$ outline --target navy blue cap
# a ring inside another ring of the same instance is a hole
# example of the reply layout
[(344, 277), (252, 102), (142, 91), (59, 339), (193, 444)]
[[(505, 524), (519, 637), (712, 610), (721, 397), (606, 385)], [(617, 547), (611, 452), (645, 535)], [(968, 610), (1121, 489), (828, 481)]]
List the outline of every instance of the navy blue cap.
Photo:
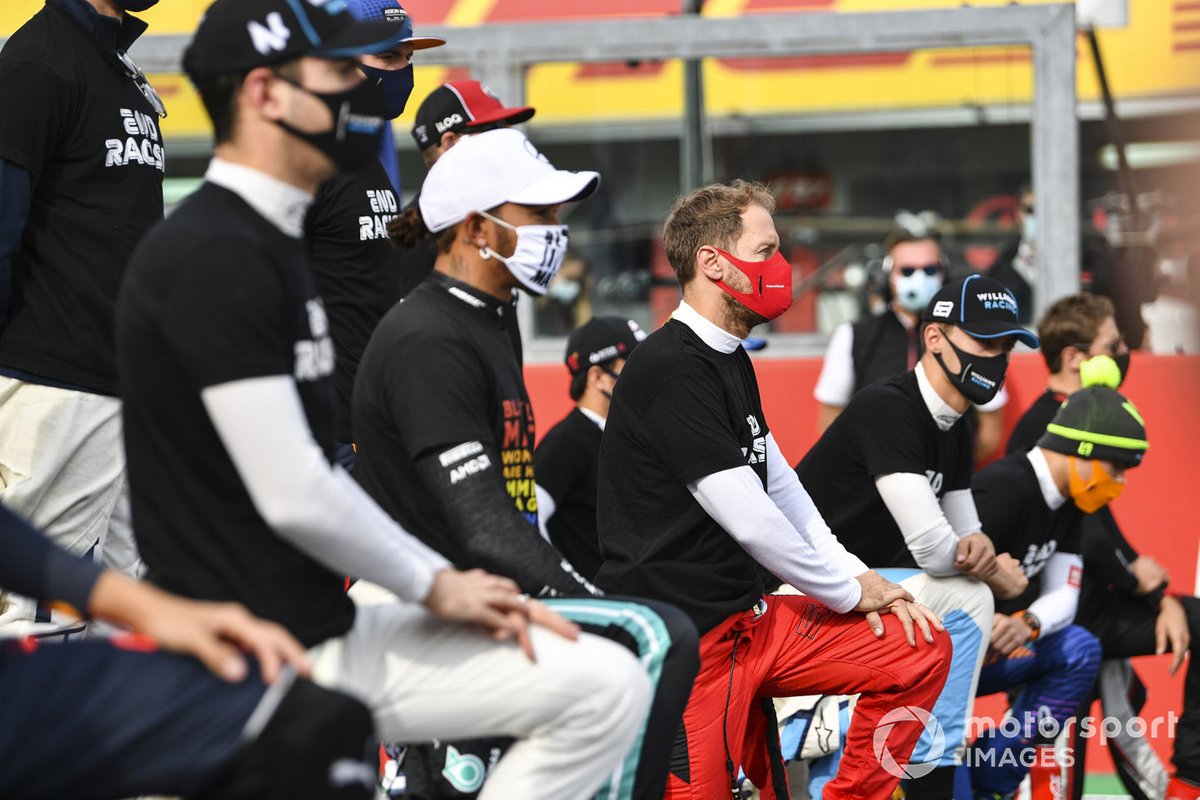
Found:
[(391, 50), (407, 35), (411, 37), (411, 28), (383, 19), (359, 20), (350, 12), (346, 0), (217, 0), (207, 10), (183, 57), (183, 69), (193, 81), (215, 75), (244, 73), (257, 67), (281, 63), (306, 56), (331, 59), (348, 58)]
[(989, 339), (1013, 336), (1031, 348), (1038, 348), (1039, 341), (1036, 335), (1018, 324), (1018, 304), (1012, 292), (996, 280), (983, 275), (975, 274), (962, 279), (945, 284), (925, 308), (921, 316), (922, 321), (947, 323), (961, 328), (975, 338)]
[(411, 18), (397, 0), (346, 0), (348, 8), (355, 17), (361, 20), (382, 20), (401, 27), (399, 44), (411, 44), (414, 50), (422, 50), (444, 45), (446, 40), (437, 36), (414, 36)]

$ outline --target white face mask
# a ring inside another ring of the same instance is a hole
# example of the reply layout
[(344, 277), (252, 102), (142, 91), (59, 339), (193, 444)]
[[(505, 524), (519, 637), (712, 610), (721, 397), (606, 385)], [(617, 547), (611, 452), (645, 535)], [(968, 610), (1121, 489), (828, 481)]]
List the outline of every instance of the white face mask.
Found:
[(485, 212), (480, 212), (482, 216), (517, 233), (517, 244), (513, 256), (505, 257), (487, 247), (479, 248), (480, 255), (485, 259), (494, 258), (504, 264), (524, 289), (534, 295), (541, 296), (546, 293), (550, 284), (561, 268), (568, 245), (568, 225), (528, 225), (514, 226)]
[(940, 273), (935, 275), (927, 275), (924, 271), (919, 269), (910, 276), (897, 275), (894, 282), (896, 302), (904, 309), (913, 313), (921, 313), (941, 287), (942, 283), (942, 277)]

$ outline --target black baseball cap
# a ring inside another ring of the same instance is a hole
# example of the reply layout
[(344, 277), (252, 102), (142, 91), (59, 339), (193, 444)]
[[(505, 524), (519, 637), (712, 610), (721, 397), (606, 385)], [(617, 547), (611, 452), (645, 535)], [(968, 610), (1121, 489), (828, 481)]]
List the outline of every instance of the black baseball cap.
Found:
[(1145, 426), (1141, 415), (1130, 401), (1116, 391), (1104, 386), (1093, 386), (1074, 392), (1061, 406), (1043, 435), (1037, 442), (1037, 446), (1056, 452), (1084, 458), (1110, 461), (1128, 468), (1140, 464), (1148, 447)]
[(1031, 348), (1038, 348), (1039, 341), (1036, 335), (1018, 324), (1018, 306), (1013, 293), (999, 282), (989, 277), (976, 274), (947, 284), (941, 288), (922, 312), (921, 319), (926, 322), (940, 322), (958, 326), (975, 338), (986, 339), (1014, 336)]
[(627, 358), (638, 343), (646, 338), (646, 334), (636, 322), (619, 316), (595, 317), (572, 331), (568, 337), (565, 362), (572, 377), (586, 373), (591, 366), (606, 364), (618, 358)]
[(513, 125), (528, 121), (535, 113), (533, 106), (506, 107), (495, 94), (477, 80), (459, 80), (445, 83), (429, 94), (417, 110), (411, 132), (419, 148), (423, 151), (440, 142), (442, 134), (448, 131), (460, 133), (487, 126), (500, 124)]
[(245, 73), (257, 67), (281, 63), (305, 56), (334, 59), (387, 51), (402, 41), (409, 29), (383, 19), (360, 21), (350, 11), (344, 1), (332, 0), (216, 0), (207, 10), (183, 57), (183, 69), (193, 81), (217, 75)]

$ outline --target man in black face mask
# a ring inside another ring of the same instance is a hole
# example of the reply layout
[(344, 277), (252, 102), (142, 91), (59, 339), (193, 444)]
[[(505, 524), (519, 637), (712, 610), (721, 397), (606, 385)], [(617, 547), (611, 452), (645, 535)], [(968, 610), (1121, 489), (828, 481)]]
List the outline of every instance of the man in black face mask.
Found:
[[(144, 232), (162, 216), (163, 141), (157, 121), (166, 113), (157, 94), (125, 52), (148, 26), (126, 12), (148, 9), (157, 0), (47, 0), (45, 6), (9, 38), (0, 57), (0, 228), (0, 498), (75, 556), (87, 554), (129, 575), (142, 570), (130, 528), (113, 337), (113, 313), (117, 290), (129, 255)], [(49, 610), (10, 596), (0, 625), (49, 619)]]
[(966, 725), (993, 622), (993, 596), (1012, 599), (1028, 585), (1017, 561), (1007, 554), (998, 554), (982, 529), (971, 493), (972, 441), (962, 416), (971, 404), (988, 403), (1003, 386), (1010, 351), (1018, 340), (1034, 348), (1038, 338), (1017, 324), (1017, 305), (1010, 292), (991, 278), (975, 275), (943, 286), (921, 314), (923, 353), (913, 371), (868, 386), (856, 395), (797, 467), (799, 477), (834, 533), (854, 555), (910, 591), (917, 600), (940, 614), (954, 644), (954, 656), (946, 686), (932, 711), (945, 733), (945, 752), (932, 749), (928, 731), (914, 750), (913, 761), (931, 767), (908, 784), (909, 799), (951, 797), (955, 763), (961, 763)]
[[(1168, 647), (1175, 656), (1170, 669), (1173, 674), (1183, 665), (1183, 653), (1200, 646), (1200, 599), (1167, 591), (1170, 577), (1166, 569), (1150, 555), (1139, 553), (1125, 537), (1109, 505), (1076, 520), (1084, 568), (1076, 621), (1100, 638), (1104, 658), (1098, 683), (1104, 716), (1126, 721), (1139, 715), (1142, 706), (1131, 699), (1145, 696), (1143, 687), (1128, 658)], [(1130, 351), (1116, 322), (1114, 305), (1108, 298), (1086, 292), (1057, 299), (1037, 322), (1042, 354), (1049, 372), (1046, 391), (1029, 407), (1011, 434), (1007, 452), (1024, 452), (1033, 447), (1068, 396), (1088, 386), (1103, 385), (1116, 389), (1129, 375)], [(1174, 780), (1167, 795), (1172, 798), (1191, 798), (1200, 794), (1200, 659), (1194, 651), (1188, 666), (1184, 710), (1176, 739)], [(1123, 726), (1112, 752), (1119, 777), (1134, 798), (1162, 796), (1169, 775), (1144, 736), (1131, 735), (1132, 726)]]
[[(317, 292), (323, 299), (337, 356), (336, 368), (338, 461), (349, 471), (353, 466), (353, 437), (350, 415), (352, 390), (359, 360), (374, 328), (386, 311), (400, 299), (400, 252), (389, 245), (387, 226), (400, 210), (398, 176), (389, 172), (388, 163), (394, 165), (394, 143), (387, 129), (383, 142), (384, 152), (361, 169), (339, 173), (321, 186), (305, 221), (305, 234)], [(443, 45), (441, 37), (414, 37), (410, 18), (396, 0), (350, 0), (351, 11), (361, 19), (380, 20), (396, 26), (400, 38), (397, 44), (383, 53), (363, 55), (360, 67), (370, 82), (378, 84), (386, 102), (385, 119), (392, 120), (402, 113), (413, 88), (413, 52)]]
[[(202, 186), (147, 235), (131, 259), (118, 306), (117, 328), (133, 506), (151, 581), (187, 596), (240, 601), (260, 616), (284, 625), (309, 651), (317, 684), (351, 692), (371, 708), (383, 738), (423, 742), (461, 735), (511, 735), (521, 740), (492, 771), (483, 797), (584, 797), (598, 787), (626, 752), (649, 705), (649, 682), (637, 661), (622, 646), (584, 634), (536, 601), (521, 597), (515, 582), (479, 570), (459, 571), (393, 521), (334, 462), (334, 349), (324, 308), (314, 290), (302, 242), (303, 219), (317, 187), (338, 169), (357, 170), (376, 158), (386, 110), (383, 93), (360, 72), (357, 56), (395, 48), (404, 29), (385, 21), (356, 21), (340, 2), (313, 0), (217, 0), (208, 11), (183, 59), (214, 124), (217, 151)], [(387, 603), (359, 606), (343, 589), (346, 574), (383, 586), (394, 596)]]

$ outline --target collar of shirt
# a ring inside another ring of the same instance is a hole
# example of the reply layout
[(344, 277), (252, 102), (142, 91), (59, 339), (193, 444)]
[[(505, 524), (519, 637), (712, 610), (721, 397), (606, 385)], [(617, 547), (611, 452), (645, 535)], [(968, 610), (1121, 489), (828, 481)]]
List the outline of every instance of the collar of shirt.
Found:
[(602, 432), (605, 428), (606, 422), (606, 418), (598, 414), (593, 410), (578, 406), (578, 410), (586, 417), (598, 426)]
[(455, 279), (444, 273), (434, 270), (429, 276), (451, 295), (468, 306), (491, 313), (498, 317), (503, 316), (506, 308), (511, 308), (515, 305), (514, 301), (504, 302), (490, 294), (459, 280)]
[(671, 317), (686, 325), (709, 347), (719, 352), (727, 354), (732, 353), (742, 344), (742, 340), (705, 318), (683, 300), (673, 313)]
[(148, 27), (147, 23), (126, 13), (121, 20), (99, 13), (87, 0), (47, 0), (47, 3), (61, 10), (93, 36), (107, 50), (127, 50), (142, 34)]
[(902, 325), (906, 331), (911, 332), (915, 331), (916, 324), (909, 316), (909, 315), (898, 309), (893, 305), (891, 308), (892, 313)]
[(213, 158), (205, 174), (206, 181), (234, 192), (264, 218), (288, 236), (300, 239), (304, 234), (303, 226), (306, 213), (314, 197), (301, 189), (252, 168)]
[(1026, 456), (1034, 471), (1045, 502), (1048, 508), (1055, 510), (1065, 503), (1066, 499), (1059, 490), (1054, 480), (1044, 453), (1040, 447), (1033, 447)]
[(939, 429), (944, 432), (949, 430), (963, 416), (943, 401), (932, 385), (924, 371), (923, 363), (918, 362), (914, 369), (920, 393), (928, 410)]

